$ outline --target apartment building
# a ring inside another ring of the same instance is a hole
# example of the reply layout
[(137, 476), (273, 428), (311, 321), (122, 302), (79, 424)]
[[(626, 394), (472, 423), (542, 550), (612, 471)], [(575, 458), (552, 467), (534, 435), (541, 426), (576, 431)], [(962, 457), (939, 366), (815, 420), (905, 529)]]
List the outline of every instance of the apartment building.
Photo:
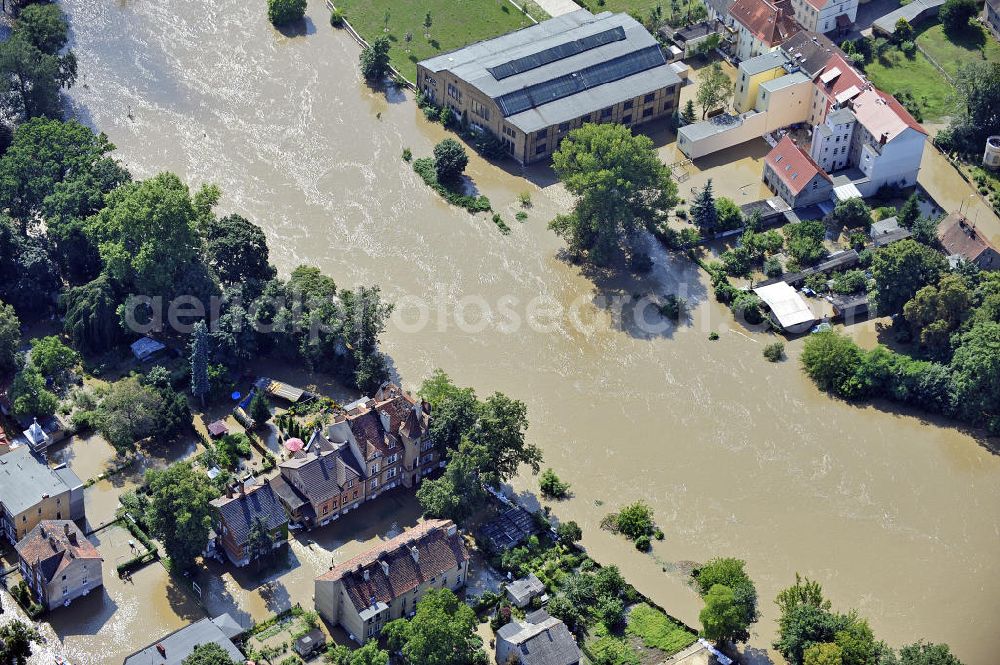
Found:
[(763, 173), (763, 181), (793, 208), (806, 206), (828, 200), (832, 194), (833, 182), (828, 173), (824, 170), (793, 142), (792, 137), (785, 135), (769, 153), (765, 159), (765, 167)]
[(430, 589), (446, 588), (456, 591), (465, 585), (468, 568), (469, 555), (463, 539), (453, 522), (445, 520), (429, 520), (335, 567), (315, 580), (315, 608), (330, 625), (340, 625), (355, 642), (363, 644), (369, 639), (377, 637), (387, 622), (413, 614), (420, 598)]
[(103, 585), (102, 568), (103, 559), (97, 549), (84, 535), (72, 520), (43, 520), (36, 525), (16, 546), (22, 577), (31, 589), (38, 603), (50, 610), (69, 605), (72, 601), (87, 594)]
[(796, 21), (807, 31), (819, 33), (827, 33), (844, 31), (850, 28), (856, 20), (858, 5), (858, 0), (791, 0)]
[(64, 464), (51, 469), (39, 458), (34, 455), (28, 446), (23, 445), (12, 449), (0, 458), (0, 530), (11, 544), (15, 544), (23, 538), (43, 520), (80, 520), (84, 518), (83, 484), (73, 471)]
[(657, 41), (641, 24), (627, 14), (606, 12), (595, 15), (581, 9), (505, 35), (480, 42), (417, 63), (417, 88), (434, 103), (447, 107), (477, 130), (490, 132), (500, 139), (509, 154), (522, 164), (548, 159), (568, 132), (587, 123), (618, 123), (633, 127), (672, 115), (677, 108), (681, 82), (663, 54)]
[(734, 22), (736, 33), (733, 53), (739, 61), (743, 61), (773, 50), (802, 30), (801, 26), (796, 22), (790, 0), (736, 0), (729, 9)]

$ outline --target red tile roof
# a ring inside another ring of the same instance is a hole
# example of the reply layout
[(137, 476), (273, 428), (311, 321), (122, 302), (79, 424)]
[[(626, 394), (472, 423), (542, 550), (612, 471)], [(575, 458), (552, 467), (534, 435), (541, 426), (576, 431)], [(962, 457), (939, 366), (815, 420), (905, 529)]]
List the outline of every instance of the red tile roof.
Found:
[[(840, 50), (831, 53), (824, 67), (817, 72), (814, 78), (814, 83), (819, 91), (826, 96), (828, 105), (835, 101), (836, 96), (852, 87), (862, 90), (869, 86), (867, 80), (860, 74), (853, 67), (841, 54)], [(821, 79), (824, 75), (832, 74), (837, 69), (835, 77), (827, 83), (823, 83)]]
[(744, 26), (767, 46), (777, 46), (803, 29), (794, 19), (794, 13), (788, 0), (736, 0), (730, 9), (730, 15), (738, 22)]
[[(433, 578), (456, 569), (468, 559), (468, 552), (461, 535), (451, 520), (429, 520), (337, 566), (319, 577), (317, 581), (341, 581), (356, 609), (360, 611), (370, 606), (373, 600), (388, 603)], [(415, 547), (417, 557), (411, 552)]]
[(47, 582), (78, 559), (103, 560), (95, 546), (87, 539), (74, 522), (67, 520), (43, 520), (16, 545), (17, 554), (32, 568), (40, 566)]
[(830, 176), (807, 154), (790, 138), (787, 134), (768, 154), (765, 161), (794, 195), (799, 193), (818, 174), (832, 183)]
[(1000, 254), (989, 242), (986, 238), (967, 222), (966, 218), (959, 213), (950, 213), (940, 224), (937, 233), (938, 238), (948, 254), (957, 254), (969, 261), (977, 263), (983, 268), (994, 269), (1000, 268)]

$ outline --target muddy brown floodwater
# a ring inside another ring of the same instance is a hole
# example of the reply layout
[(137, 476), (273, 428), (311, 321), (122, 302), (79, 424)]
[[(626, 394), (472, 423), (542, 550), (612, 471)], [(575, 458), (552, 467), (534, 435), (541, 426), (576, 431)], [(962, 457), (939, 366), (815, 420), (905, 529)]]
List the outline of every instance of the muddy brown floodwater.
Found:
[[(585, 545), (597, 559), (622, 565), (629, 579), (673, 613), (693, 623), (701, 604), (677, 571), (679, 563), (730, 554), (745, 558), (761, 593), (763, 616), (752, 644), (765, 648), (775, 634), (774, 594), (799, 571), (821, 581), (837, 608), (858, 607), (881, 637), (896, 645), (921, 638), (948, 642), (968, 665), (989, 665), (1000, 649), (1000, 460), (973, 435), (885, 407), (851, 406), (822, 396), (798, 370), (799, 341), (789, 344), (789, 361), (773, 365), (760, 358), (766, 336), (742, 329), (708, 296), (704, 279), (688, 262), (655, 251), (656, 268), (647, 280), (586, 274), (557, 258), (561, 244), (545, 226), (569, 201), (546, 169), (504, 170), (473, 157), (467, 173), (514, 229), (505, 238), (485, 216), (472, 217), (441, 202), (399, 157), (404, 146), (423, 157), (445, 133), (424, 121), (408, 93), (375, 94), (359, 82), (356, 46), (345, 33), (331, 30), (321, 1), (311, 0), (304, 34), (282, 35), (267, 24), (262, 7), (233, 0), (65, 0), (81, 72), (72, 96), (75, 116), (108, 133), (122, 158), (139, 178), (172, 169), (193, 185), (214, 181), (226, 192), (220, 207), (258, 220), (268, 233), (273, 259), (284, 274), (302, 261), (321, 266), (342, 284), (379, 283), (399, 307), (385, 344), (405, 385), (413, 388), (436, 366), (483, 393), (498, 389), (528, 402), (533, 440), (543, 447), (547, 462), (572, 484), (574, 498), (554, 508), (559, 517), (582, 523)], [(189, 615), (186, 604), (138, 583), (152, 610), (142, 622), (95, 621), (76, 628), (98, 639), (72, 639), (78, 660), (102, 663), (101, 641), (142, 646)], [(667, 536), (648, 557), (597, 528), (602, 514), (638, 497), (650, 502)], [(609, 297), (678, 291), (695, 303), (689, 323), (642, 331), (629, 314), (618, 317)], [(748, 147), (735, 168), (719, 167), (715, 178), (724, 191), (757, 191), (760, 151)], [(530, 191), (533, 201), (526, 223), (513, 221), (519, 191)], [(523, 476), (514, 485), (520, 491), (536, 489), (536, 480)], [(548, 311), (572, 307), (572, 316), (548, 315)]]

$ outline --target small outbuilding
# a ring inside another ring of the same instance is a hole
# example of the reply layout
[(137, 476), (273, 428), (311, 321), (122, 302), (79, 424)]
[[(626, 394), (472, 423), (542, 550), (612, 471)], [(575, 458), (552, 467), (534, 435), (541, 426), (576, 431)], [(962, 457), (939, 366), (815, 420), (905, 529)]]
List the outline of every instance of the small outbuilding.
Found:
[(208, 424), (207, 430), (212, 438), (220, 438), (228, 434), (229, 434), (229, 429), (226, 423), (222, 420), (218, 420)]
[(545, 585), (533, 574), (529, 574), (527, 577), (516, 580), (506, 587), (506, 596), (517, 608), (524, 608), (536, 597), (542, 595), (545, 591)]
[(294, 647), (295, 652), (302, 658), (307, 659), (318, 652), (324, 649), (326, 645), (326, 637), (320, 629), (314, 628), (307, 633), (296, 640)]
[(167, 348), (164, 344), (147, 336), (140, 339), (132, 343), (130, 348), (135, 358), (140, 362), (144, 363), (154, 359)]
[(754, 293), (765, 303), (778, 325), (785, 331), (791, 333), (801, 333), (811, 328), (815, 323), (817, 318), (803, 298), (789, 285), (784, 282), (778, 282), (754, 289)]

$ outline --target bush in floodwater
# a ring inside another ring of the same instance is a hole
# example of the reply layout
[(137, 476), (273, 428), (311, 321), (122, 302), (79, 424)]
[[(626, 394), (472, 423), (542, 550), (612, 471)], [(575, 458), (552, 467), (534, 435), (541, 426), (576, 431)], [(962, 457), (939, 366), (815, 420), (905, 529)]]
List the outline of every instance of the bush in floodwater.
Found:
[(345, 21), (344, 14), (338, 9), (333, 9), (331, 12), (330, 21), (331, 25), (338, 28), (343, 27)]
[(268, 0), (268, 17), (271, 23), (275, 26), (284, 26), (303, 19), (306, 7), (306, 0)]
[(637, 550), (644, 552), (650, 551), (651, 547), (651, 542), (649, 536), (643, 535), (635, 540), (635, 546)]
[(455, 182), (461, 177), (468, 162), (468, 156), (461, 144), (454, 139), (446, 138), (436, 145), (433, 152), (436, 175), (439, 182), (444, 183)]
[(673, 321), (678, 321), (686, 311), (687, 303), (685, 299), (674, 294), (668, 294), (665, 299), (664, 304), (659, 307), (661, 315)]
[(771, 362), (777, 362), (783, 359), (785, 355), (785, 348), (783, 342), (775, 342), (764, 347), (763, 352), (764, 358)]
[(515, 213), (515, 217), (517, 221), (521, 222), (525, 221), (528, 217), (527, 213), (522, 210), (523, 211), (518, 211)]
[(407, 147), (403, 149), (402, 156), (403, 160), (408, 163), (412, 161), (412, 153), (411, 149)]
[(499, 213), (494, 213), (492, 217), (493, 222), (504, 235), (509, 234), (511, 230), (509, 226), (505, 223)]
[(423, 179), (425, 183), (436, 191), (451, 204), (465, 209), (473, 213), (490, 211), (491, 207), (489, 199), (483, 195), (476, 197), (465, 195), (441, 184), (438, 180), (434, 160), (430, 158), (420, 158), (413, 161), (413, 170)]
[(518, 194), (518, 200), (520, 204), (523, 208), (530, 208), (532, 205), (532, 200), (530, 192), (527, 191), (523, 191)]

